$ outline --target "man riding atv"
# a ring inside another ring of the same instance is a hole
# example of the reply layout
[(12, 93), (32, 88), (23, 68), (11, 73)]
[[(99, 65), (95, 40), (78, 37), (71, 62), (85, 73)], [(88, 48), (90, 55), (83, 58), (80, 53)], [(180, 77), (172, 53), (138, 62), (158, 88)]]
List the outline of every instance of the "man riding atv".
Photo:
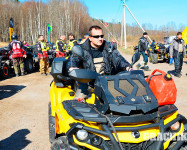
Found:
[(79, 69), (77, 68), (83, 67), (84, 69), (88, 69), (96, 72), (100, 74), (108, 75), (111, 74), (115, 74), (122, 71), (128, 71), (132, 70), (131, 66), (120, 54), (117, 50), (117, 46), (116, 46), (105, 41), (104, 38), (103, 31), (101, 27), (95, 25), (90, 27), (89, 32), (90, 37), (82, 44), (80, 46), (83, 50), (84, 54), (83, 59), (79, 58), (78, 56), (72, 55), (69, 62), (67, 66), (69, 70), (70, 71), (74, 69)]

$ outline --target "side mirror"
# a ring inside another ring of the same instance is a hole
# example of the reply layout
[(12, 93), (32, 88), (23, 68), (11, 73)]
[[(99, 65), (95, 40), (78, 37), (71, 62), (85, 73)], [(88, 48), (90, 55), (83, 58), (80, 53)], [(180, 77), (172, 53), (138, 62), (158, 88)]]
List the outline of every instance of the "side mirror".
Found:
[(137, 52), (132, 56), (132, 61), (131, 66), (133, 66), (140, 58), (140, 54), (141, 53)]
[(74, 46), (72, 49), (72, 53), (82, 59), (84, 57), (84, 53), (82, 48), (78, 45)]

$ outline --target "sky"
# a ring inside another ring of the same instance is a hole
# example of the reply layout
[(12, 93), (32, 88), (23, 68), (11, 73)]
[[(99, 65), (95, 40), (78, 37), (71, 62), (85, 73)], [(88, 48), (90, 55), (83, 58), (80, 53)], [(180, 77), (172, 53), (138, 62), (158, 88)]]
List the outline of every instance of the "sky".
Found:
[[(171, 27), (173, 22), (175, 23), (177, 28), (180, 28), (181, 24), (183, 26), (187, 26), (187, 21), (186, 17), (187, 13), (186, 7), (187, 9), (187, 0), (125, 0), (127, 5), (131, 11), (140, 23), (141, 25), (144, 24), (152, 24), (154, 29), (164, 25), (168, 25), (168, 23)], [(87, 6), (89, 15), (94, 18), (104, 19), (104, 22), (121, 22), (122, 18), (123, 8), (123, 4), (122, 0), (78, 0), (82, 2)], [(126, 23), (131, 24), (135, 24), (134, 20), (126, 8)], [(26, 0), (21, 0), (22, 3)]]

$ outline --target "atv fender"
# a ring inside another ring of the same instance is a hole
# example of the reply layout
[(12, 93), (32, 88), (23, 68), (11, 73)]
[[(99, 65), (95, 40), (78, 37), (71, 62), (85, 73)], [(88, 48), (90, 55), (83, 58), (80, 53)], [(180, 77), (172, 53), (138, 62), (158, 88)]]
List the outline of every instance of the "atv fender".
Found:
[(57, 105), (55, 93), (55, 85), (54, 80), (51, 85), (50, 93), (51, 105), (51, 114), (54, 118), (55, 116), (55, 106)]
[(50, 93), (51, 105), (51, 113), (54, 118), (55, 116), (55, 111), (57, 107), (57, 105), (61, 103), (65, 100), (72, 100), (74, 97), (75, 96), (68, 93), (74, 92), (71, 88), (71, 86), (64, 87), (60, 87), (56, 86), (54, 80), (51, 85)]

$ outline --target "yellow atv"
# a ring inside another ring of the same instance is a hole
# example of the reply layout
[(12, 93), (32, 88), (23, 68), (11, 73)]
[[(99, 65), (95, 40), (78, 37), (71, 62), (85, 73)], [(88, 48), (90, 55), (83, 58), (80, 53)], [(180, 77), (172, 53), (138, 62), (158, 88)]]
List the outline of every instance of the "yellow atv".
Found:
[[(182, 115), (178, 114), (176, 106), (172, 105), (159, 106), (158, 102), (146, 81), (145, 81), (143, 71), (122, 72), (116, 75), (102, 76), (89, 70), (83, 69), (76, 69), (68, 73), (66, 70), (66, 64), (68, 60), (64, 58), (55, 58), (52, 65), (52, 69), (51, 73), (54, 79), (51, 85), (50, 95), (51, 101), (49, 105), (49, 133), (51, 144), (51, 150), (113, 150), (138, 150), (142, 149), (145, 150), (178, 149), (187, 148), (186, 143), (185, 134), (187, 131), (187, 125), (186, 120)], [(84, 98), (79, 98), (80, 95), (84, 95)], [(162, 138), (167, 134), (167, 138)], [(174, 126), (176, 128), (170, 128)]]
[(163, 44), (159, 43), (154, 45), (153, 45), (149, 47), (149, 58), (150, 62), (152, 62), (154, 64), (158, 63), (158, 60), (160, 60), (164, 61), (169, 62), (169, 52), (165, 47)]

